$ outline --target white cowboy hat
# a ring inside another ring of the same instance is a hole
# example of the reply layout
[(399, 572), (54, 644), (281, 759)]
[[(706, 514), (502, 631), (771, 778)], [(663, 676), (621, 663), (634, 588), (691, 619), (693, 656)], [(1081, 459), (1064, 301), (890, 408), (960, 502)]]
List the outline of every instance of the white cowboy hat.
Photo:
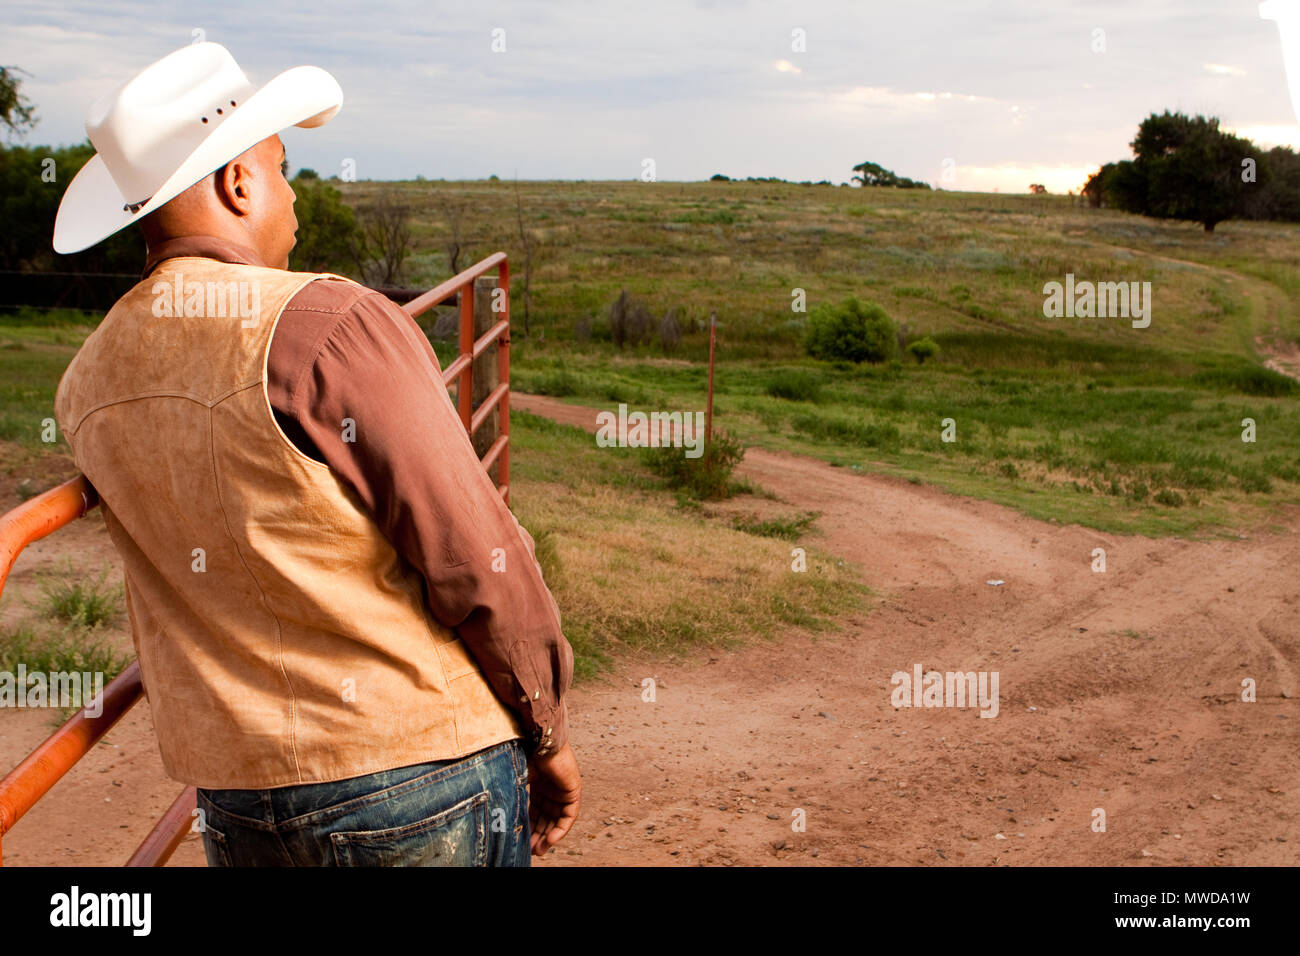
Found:
[(90, 108), (84, 127), (97, 152), (72, 180), (62, 198), (54, 226), (53, 247), (57, 253), (74, 253), (92, 246), (148, 214), (262, 140), (290, 126), (310, 128), (325, 124), (337, 113), (343, 101), (341, 87), (328, 72), (313, 66), (299, 66), (281, 73), (259, 89), (250, 83), (229, 52), (219, 44), (201, 41), (164, 56)]

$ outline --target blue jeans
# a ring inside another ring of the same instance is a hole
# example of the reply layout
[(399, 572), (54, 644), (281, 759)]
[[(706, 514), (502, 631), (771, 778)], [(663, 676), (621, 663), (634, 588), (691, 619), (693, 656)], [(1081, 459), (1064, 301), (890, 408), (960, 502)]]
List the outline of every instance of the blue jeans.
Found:
[(511, 740), (457, 760), (431, 762), (338, 781), (259, 790), (197, 790), (204, 831), (204, 847), (209, 866), (530, 866), (530, 840), (526, 759), (518, 740)]

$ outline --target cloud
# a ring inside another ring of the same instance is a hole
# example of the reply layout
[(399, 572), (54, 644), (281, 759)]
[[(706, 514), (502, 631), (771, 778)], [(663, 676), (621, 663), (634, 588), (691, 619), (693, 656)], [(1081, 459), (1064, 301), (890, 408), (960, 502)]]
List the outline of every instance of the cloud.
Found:
[[(256, 84), (300, 62), (321, 65), (337, 76), (346, 93), (343, 111), (327, 128), (291, 133), (294, 162), (330, 171), (349, 156), (365, 177), (428, 177), (633, 178), (643, 157), (656, 157), (661, 179), (706, 178), (713, 173), (841, 181), (862, 160), (876, 161), (904, 175), (936, 182), (944, 158), (956, 156), (959, 170), (982, 171), (967, 189), (1043, 182), (1055, 191), (1071, 175), (1129, 155), (1128, 145), (1143, 117), (1166, 108), (1219, 116), (1224, 125), (1249, 123), (1261, 141), (1297, 141), (1276, 26), (1259, 19), (1256, 3), (1225, 4), (1220, 0), (1090, 0), (1085, 9), (1065, 2), (930, 0), (882, 6), (851, 0), (813, 0), (797, 6), (728, 0), (657, 0), (655, 5), (484, 0), (469, 5), (431, 0), (315, 0), (311, 16), (259, 0), (228, 0), (218, 7), (193, 0), (172, 0), (165, 6), (135, 0), (7, 0), (0, 61), (32, 73), (24, 88), (42, 121), (29, 142), (79, 142), (86, 109), (104, 91), (189, 40), (195, 28), (228, 47)], [(1106, 29), (1106, 53), (1092, 53), (1092, 29)], [(492, 30), (504, 29), (507, 53), (492, 53)]]

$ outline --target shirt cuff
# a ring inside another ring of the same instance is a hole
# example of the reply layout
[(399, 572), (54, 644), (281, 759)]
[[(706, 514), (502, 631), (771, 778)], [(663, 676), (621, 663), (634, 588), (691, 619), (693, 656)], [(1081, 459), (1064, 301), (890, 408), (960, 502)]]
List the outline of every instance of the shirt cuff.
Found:
[(548, 715), (539, 715), (539, 722), (533, 729), (528, 742), (528, 751), (530, 755), (541, 757), (550, 756), (568, 743), (567, 718), (567, 704), (562, 700), (560, 705)]

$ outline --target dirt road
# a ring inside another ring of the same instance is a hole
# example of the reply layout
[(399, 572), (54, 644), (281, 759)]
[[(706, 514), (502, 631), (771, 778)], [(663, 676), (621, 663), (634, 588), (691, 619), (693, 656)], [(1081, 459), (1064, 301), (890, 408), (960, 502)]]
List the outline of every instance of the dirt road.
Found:
[[(834, 639), (803, 636), (678, 663), (623, 657), (611, 677), (576, 690), (570, 704), (572, 740), (584, 772), (584, 809), (578, 828), (540, 865), (1133, 864), (1296, 864), (1300, 859), (1297, 669), (1300, 664), (1300, 510), (1285, 514), (1286, 533), (1250, 532), (1240, 539), (1194, 542), (1113, 536), (1035, 521), (1002, 507), (785, 454), (750, 450), (740, 471), (782, 497), (776, 511), (820, 510), (815, 545), (861, 564), (877, 603)], [(146, 712), (138, 709), (4, 841), (6, 864), (121, 863), (180, 788), (162, 776)], [(998, 672), (998, 716), (983, 719), (975, 707), (893, 707), (891, 674), (922, 670)], [(0, 729), (0, 757), (9, 765), (49, 731), (33, 713)], [(594, 430), (596, 411), (518, 394), (513, 405)], [(89, 521), (60, 533), (59, 548), (112, 554), (100, 525)], [(197, 837), (189, 838), (173, 860), (178, 865), (203, 863)], [(29, 568), (49, 559), (55, 538), (28, 558)], [(656, 678), (656, 701), (641, 701), (644, 677)], [(1106, 572), (1093, 572), (1093, 550), (1106, 549)], [(1255, 681), (1257, 701), (1242, 701), (1242, 681)]]

